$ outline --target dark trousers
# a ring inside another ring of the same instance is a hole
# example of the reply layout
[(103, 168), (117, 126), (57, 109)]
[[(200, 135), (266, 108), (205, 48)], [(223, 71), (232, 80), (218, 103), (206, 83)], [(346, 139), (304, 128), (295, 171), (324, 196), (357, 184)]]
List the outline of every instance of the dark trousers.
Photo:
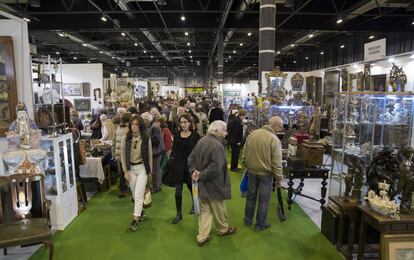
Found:
[[(181, 215), (182, 209), (182, 199), (183, 183), (178, 183), (180, 184), (176, 184), (175, 189), (175, 199), (177, 215)], [(192, 198), (192, 188), (191, 184), (187, 183), (187, 187), (189, 190), (191, 194), (191, 200)]]
[(120, 192), (128, 192), (128, 188), (126, 184), (126, 181), (120, 160), (117, 160), (117, 171), (118, 173), (120, 178), (119, 187)]
[(239, 156), (241, 148), (241, 146), (236, 144), (232, 144), (232, 143), (230, 144), (231, 148), (231, 165), (230, 169), (237, 169), (238, 167)]
[(272, 188), (272, 184), (273, 176), (267, 175), (262, 176), (249, 173), (248, 178), (248, 190), (247, 194), (245, 212), (245, 216), (244, 220), (246, 224), (251, 224), (253, 219), (256, 206), (257, 196), (258, 198), (258, 206), (256, 216), (256, 227), (264, 227), (266, 224), (267, 213), (269, 205)]

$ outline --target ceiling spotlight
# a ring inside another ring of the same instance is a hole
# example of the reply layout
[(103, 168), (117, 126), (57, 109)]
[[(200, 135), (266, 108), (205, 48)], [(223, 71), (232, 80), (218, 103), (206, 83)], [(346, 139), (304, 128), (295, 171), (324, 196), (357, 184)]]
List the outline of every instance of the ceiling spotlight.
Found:
[(88, 45), (85, 43), (81, 44), (85, 47)]
[(324, 55), (324, 52), (322, 51), (321, 50), (320, 55)]
[(144, 50), (143, 53), (146, 53), (148, 51)]
[(231, 56), (229, 56), (229, 59), (231, 59)]
[(138, 43), (134, 43), (134, 46), (138, 46)]
[(194, 56), (190, 56), (190, 59), (194, 58), (192, 57)]
[(191, 45), (190, 42), (187, 42), (187, 46), (190, 46)]
[(151, 59), (153, 59), (153, 56), (151, 54)]
[(250, 32), (246, 35), (251, 36), (253, 34)]
[(295, 44), (292, 44), (289, 46), (294, 47), (295, 47)]
[(341, 49), (345, 47), (345, 45), (341, 45), (340, 47)]
[(233, 50), (233, 54), (237, 53), (236, 52), (236, 50)]
[(87, 62), (90, 63), (91, 63), (89, 59)]
[(60, 52), (56, 51), (55, 53), (56, 55), (60, 55)]
[(180, 19), (182, 20), (180, 21), (185, 21), (186, 19), (186, 18), (183, 14)]
[(190, 34), (187, 32), (185, 32), (185, 36), (188, 36)]
[(357, 69), (358, 67), (357, 63), (356, 65), (355, 63), (353, 66), (354, 69)]
[(77, 57), (75, 56), (72, 58), (75, 60), (77, 60)]
[(369, 38), (369, 39), (373, 39), (375, 36), (374, 35), (370, 35)]
[(394, 58), (390, 58), (389, 57), (388, 62), (392, 63), (396, 60)]
[(414, 25), (414, 19), (411, 24)]
[(158, 58), (156, 61), (157, 62), (159, 62)]
[(306, 56), (305, 59), (306, 60), (308, 60), (310, 58)]
[(296, 64), (296, 60), (294, 60), (293, 63)]
[(337, 18), (339, 19), (335, 22), (338, 24), (342, 23), (343, 22), (342, 18)]
[(192, 63), (193, 61), (194, 60), (189, 61)]
[(117, 68), (115, 68), (115, 71), (117, 71)]
[(280, 54), (282, 52), (278, 51), (277, 50), (277, 54)]
[(29, 18), (25, 17), (22, 19), (27, 22), (30, 22), (31, 20)]
[(192, 53), (192, 51), (190, 50), (188, 50), (188, 53)]
[(311, 34), (307, 37), (311, 38), (314, 37), (314, 34)]
[(240, 43), (240, 46), (243, 46), (243, 43)]
[(115, 59), (114, 55), (113, 57), (112, 55), (112, 59)]
[(103, 15), (102, 17), (101, 15), (101, 20), (104, 22), (108, 21), (107, 20), (107, 18)]
[(61, 32), (57, 34), (61, 37), (64, 37), (65, 35), (65, 33)]

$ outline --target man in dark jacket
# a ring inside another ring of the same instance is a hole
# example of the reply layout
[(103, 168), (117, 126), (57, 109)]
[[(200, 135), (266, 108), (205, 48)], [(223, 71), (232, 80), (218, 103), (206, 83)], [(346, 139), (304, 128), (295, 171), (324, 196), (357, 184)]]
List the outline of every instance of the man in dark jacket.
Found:
[(226, 122), (217, 120), (210, 124), (207, 135), (201, 139), (193, 150), (188, 159), (188, 164), (193, 180), (198, 181), (199, 187), (200, 206), (199, 231), (197, 238), (198, 245), (202, 246), (211, 239), (209, 234), (211, 229), (213, 217), (214, 216), (216, 224), (216, 228), (219, 236), (234, 234), (237, 228), (233, 226), (229, 226), (228, 221), (227, 212), (224, 200), (231, 199), (231, 188), (230, 177), (227, 170), (227, 163), (225, 149), (224, 145), (226, 133)]
[(233, 171), (239, 171), (238, 166), (239, 156), (243, 139), (243, 124), (242, 122), (244, 118), (246, 113), (245, 110), (242, 110), (234, 109), (231, 111), (234, 116), (233, 120), (229, 121), (228, 124), (228, 134), (227, 138), (229, 143), (231, 147), (231, 165), (230, 169)]
[(213, 121), (218, 120), (224, 120), (224, 113), (221, 107), (220, 106), (220, 102), (216, 101), (217, 102), (214, 102), (213, 106), (210, 110), (208, 115), (209, 117), (209, 123), (211, 124)]

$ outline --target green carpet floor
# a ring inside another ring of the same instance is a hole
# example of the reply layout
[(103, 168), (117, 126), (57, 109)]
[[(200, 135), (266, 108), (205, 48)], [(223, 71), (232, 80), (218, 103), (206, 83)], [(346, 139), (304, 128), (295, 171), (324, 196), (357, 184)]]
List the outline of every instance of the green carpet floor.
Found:
[[(153, 207), (145, 211), (147, 216), (137, 232), (130, 232), (128, 228), (131, 218), (133, 204), (129, 197), (118, 199), (117, 190), (115, 186), (111, 191), (98, 193), (88, 202), (87, 209), (82, 213), (63, 231), (56, 232), (54, 236), (54, 259), (90, 259), (152, 259), (231, 259), (235, 260), (244, 259), (308, 259), (342, 259), (334, 247), (327, 241), (318, 228), (295, 203), (292, 210), (287, 212), (287, 220), (282, 223), (278, 220), (276, 210), (276, 193), (272, 193), (272, 199), (268, 214), (268, 221), (272, 224), (271, 228), (257, 233), (253, 227), (249, 228), (243, 225), (245, 199), (240, 197), (239, 186), (241, 174), (231, 172), (233, 199), (227, 202), (230, 224), (238, 227), (237, 233), (231, 236), (223, 237), (216, 236), (214, 227), (212, 231), (212, 240), (201, 248), (197, 247), (195, 238), (198, 230), (197, 219), (194, 215), (189, 215), (190, 205), (190, 193), (185, 188), (183, 209), (185, 214), (183, 220), (177, 225), (169, 224), (175, 215), (174, 189), (166, 187), (159, 193), (153, 195)], [(42, 247), (29, 259), (47, 259), (49, 252)]]

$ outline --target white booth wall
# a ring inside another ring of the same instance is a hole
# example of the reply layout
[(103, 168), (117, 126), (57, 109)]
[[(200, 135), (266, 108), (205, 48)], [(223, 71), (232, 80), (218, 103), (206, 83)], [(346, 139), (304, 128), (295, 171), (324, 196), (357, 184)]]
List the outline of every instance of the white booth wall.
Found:
[[(29, 116), (33, 119), (33, 98), (32, 83), (30, 61), (30, 52), (27, 22), (17, 17), (11, 15), (0, 10), (0, 15), (10, 19), (0, 19), (0, 36), (11, 36), (13, 41), (14, 59), (15, 75), (17, 90), (18, 101), (23, 101), (27, 105)], [(2, 161), (2, 153), (8, 150), (8, 144), (6, 138), (0, 138), (0, 160)], [(0, 165), (0, 175), (4, 175), (4, 167), (2, 162)], [(8, 109), (15, 109), (13, 106)]]

